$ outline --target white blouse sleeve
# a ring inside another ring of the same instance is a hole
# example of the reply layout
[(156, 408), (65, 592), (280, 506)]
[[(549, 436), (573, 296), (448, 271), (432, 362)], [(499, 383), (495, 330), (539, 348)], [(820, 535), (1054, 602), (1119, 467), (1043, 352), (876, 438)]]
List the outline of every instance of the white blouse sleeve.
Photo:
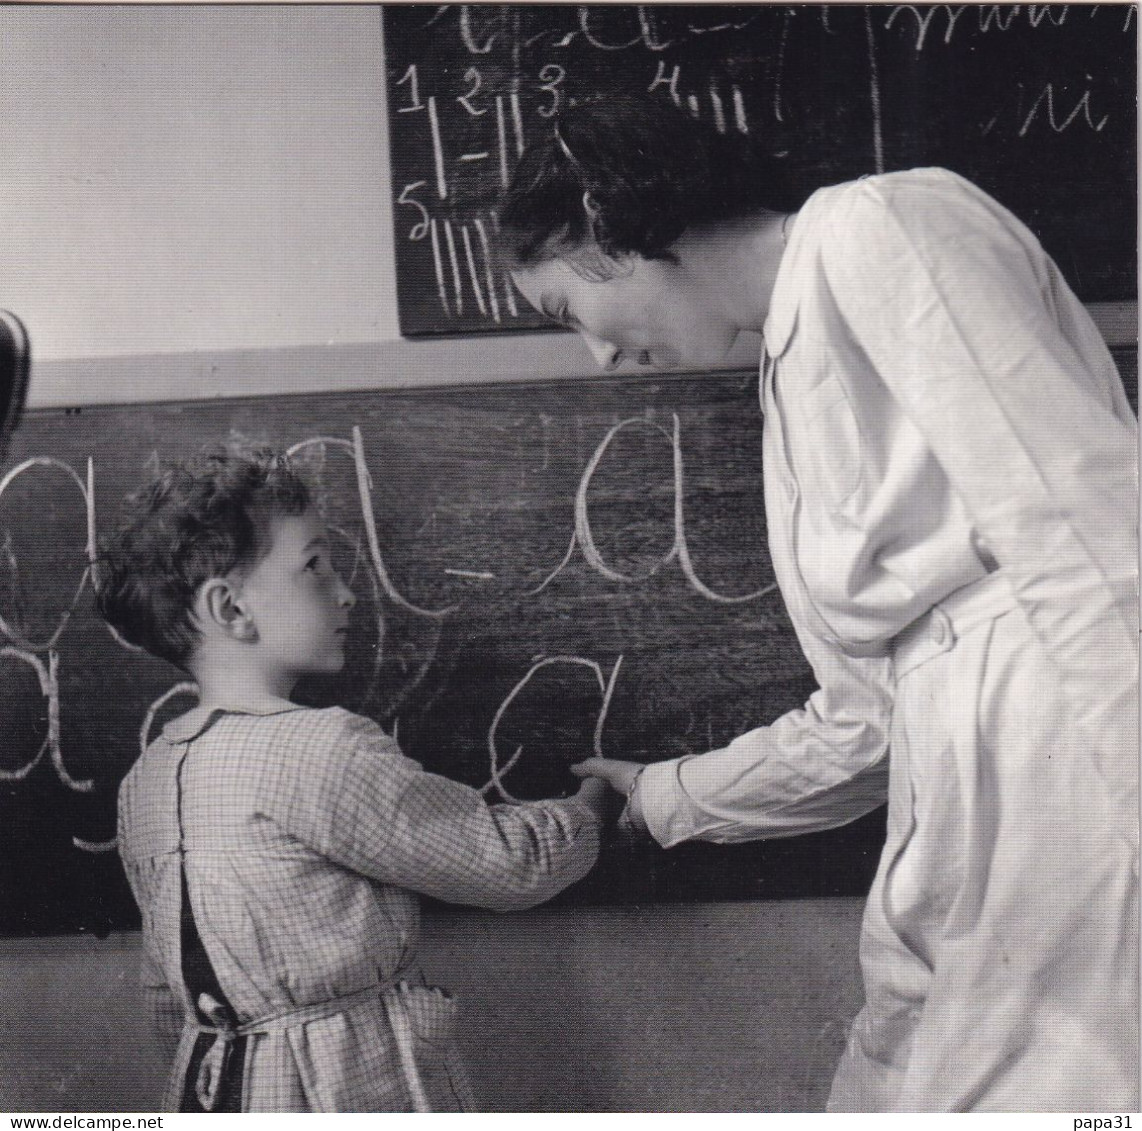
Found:
[(887, 740), (892, 700), (891, 664), (887, 659), (850, 657), (803, 632), (799, 639), (820, 686), (804, 707), (787, 713), (770, 725), (747, 732), (719, 751), (648, 765), (638, 782), (638, 807), (649, 832), (664, 848), (691, 838), (726, 843), (793, 836), (843, 826), (884, 803), (887, 785)]

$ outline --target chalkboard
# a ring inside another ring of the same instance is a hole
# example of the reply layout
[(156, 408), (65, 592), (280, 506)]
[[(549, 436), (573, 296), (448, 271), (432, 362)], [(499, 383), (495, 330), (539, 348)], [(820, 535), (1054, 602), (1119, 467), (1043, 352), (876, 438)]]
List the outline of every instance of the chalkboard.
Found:
[(953, 5), (654, 6), (606, 5), (387, 6), (384, 23), (399, 313), (403, 335), (534, 329), (544, 325), (493, 262), (494, 202), (525, 144), (551, 128), (551, 114), (570, 101), (614, 91), (648, 91), (673, 101), (719, 129), (747, 133), (782, 164), (791, 195), (774, 206), (796, 207), (816, 188), (867, 174), (924, 165), (948, 166), (973, 180), (1011, 209), (1036, 232), (1084, 302), (1128, 300), (1136, 296), (1136, 11), (1132, 5)]
[[(774, 584), (766, 547), (756, 373), (695, 376), (37, 411), (26, 415), (0, 468), (0, 935), (106, 931), (138, 923), (114, 848), (116, 790), (145, 738), (196, 701), (183, 673), (119, 642), (93, 611), (87, 568), (89, 548), (113, 519), (119, 500), (165, 462), (232, 435), (293, 450), (328, 518), (338, 565), (357, 596), (344, 672), (300, 687), (299, 700), (316, 705), (340, 704), (376, 719), (424, 766), (484, 790), (489, 800), (562, 795), (578, 785), (565, 767), (592, 750), (649, 762), (715, 747), (802, 704), (815, 687)], [(882, 812), (841, 830), (738, 847), (692, 843), (668, 850), (611, 837), (593, 874), (560, 898), (576, 904), (863, 894), (871, 881), (884, 832)], [(1115, 354), (1132, 404), (1137, 396), (1137, 351)]]
[[(111, 520), (122, 494), (151, 474), (159, 459), (178, 458), (231, 433), (295, 450), (335, 530), (338, 564), (358, 595), (345, 672), (300, 689), (303, 702), (345, 705), (379, 720), (423, 765), (485, 789), (490, 800), (558, 795), (576, 785), (565, 766), (595, 749), (645, 761), (706, 749), (801, 703), (814, 687), (776, 592), (765, 547), (755, 373), (728, 378), (590, 385), (590, 396), (555, 385), (296, 398), (30, 413), (16, 434), (0, 480), (0, 924), (7, 934), (119, 927), (135, 921), (112, 842), (116, 789), (147, 734), (195, 702), (181, 672), (119, 643), (94, 613), (86, 574), (87, 546)], [(777, 849), (767, 870), (765, 848), (711, 858), (661, 853), (656, 861), (614, 845), (604, 866), (569, 898), (590, 900), (706, 897), (862, 889), (876, 854), (877, 829), (830, 860)], [(685, 502), (681, 526), (673, 516), (679, 485)], [(682, 484), (675, 479), (674, 453), (683, 455)]]

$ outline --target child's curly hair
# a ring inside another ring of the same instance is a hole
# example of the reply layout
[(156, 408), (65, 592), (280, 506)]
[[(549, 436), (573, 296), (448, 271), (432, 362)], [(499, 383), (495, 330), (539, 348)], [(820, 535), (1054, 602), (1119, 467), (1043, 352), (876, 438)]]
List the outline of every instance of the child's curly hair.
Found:
[(284, 456), (268, 448), (209, 450), (193, 460), (168, 467), (155, 480), (125, 498), (120, 523), (114, 533), (102, 541), (93, 575), (97, 612), (128, 641), (185, 670), (200, 634), (194, 622), (193, 607), (198, 588), (206, 581), (252, 565), (268, 550), (268, 524), (273, 517), (302, 514), (312, 505), (309, 490)]

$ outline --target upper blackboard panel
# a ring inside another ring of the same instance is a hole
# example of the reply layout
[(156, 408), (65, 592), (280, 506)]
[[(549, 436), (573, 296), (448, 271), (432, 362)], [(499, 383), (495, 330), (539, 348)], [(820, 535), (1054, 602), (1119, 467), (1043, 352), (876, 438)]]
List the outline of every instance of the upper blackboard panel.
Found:
[(950, 167), (982, 185), (1035, 230), (1085, 302), (1127, 300), (1135, 297), (1136, 10), (1125, 5), (573, 6), (389, 6), (384, 13), (400, 322), (405, 336), (535, 328), (544, 325), (489, 262), (493, 203), (526, 142), (549, 129), (552, 114), (568, 101), (610, 91), (654, 91), (720, 128), (747, 132), (786, 164), (798, 200), (822, 185), (876, 172), (933, 164)]

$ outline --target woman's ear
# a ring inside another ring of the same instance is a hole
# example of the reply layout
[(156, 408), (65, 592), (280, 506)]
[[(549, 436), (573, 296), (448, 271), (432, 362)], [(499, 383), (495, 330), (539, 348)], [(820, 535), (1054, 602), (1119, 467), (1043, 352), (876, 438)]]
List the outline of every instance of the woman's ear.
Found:
[(240, 592), (231, 580), (224, 578), (212, 578), (200, 586), (195, 603), (195, 612), (204, 633), (219, 632), (231, 638), (246, 641), (256, 639), (256, 627), (242, 599)]
[(587, 282), (607, 282), (619, 278), (627, 277), (633, 273), (639, 256), (634, 252), (620, 252), (611, 254), (603, 250), (597, 243), (590, 241), (582, 244), (567, 253), (563, 257), (567, 265), (574, 273)]

